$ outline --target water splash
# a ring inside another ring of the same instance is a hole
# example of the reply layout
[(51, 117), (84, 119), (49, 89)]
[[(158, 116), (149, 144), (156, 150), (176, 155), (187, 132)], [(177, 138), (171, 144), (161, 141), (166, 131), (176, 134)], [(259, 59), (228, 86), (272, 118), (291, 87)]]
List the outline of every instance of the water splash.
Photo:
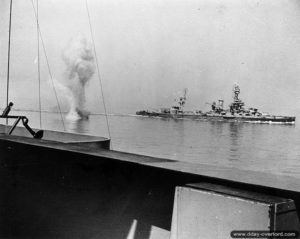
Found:
[(70, 109), (66, 119), (75, 120), (88, 118), (89, 112), (85, 108), (86, 97), (85, 96), (85, 89), (86, 85), (92, 77), (95, 71), (94, 57), (93, 55), (92, 46), (82, 34), (70, 40), (68, 44), (65, 48), (62, 53), (62, 58), (66, 65), (65, 78), (65, 85), (60, 84), (60, 88), (65, 94), (69, 102)]

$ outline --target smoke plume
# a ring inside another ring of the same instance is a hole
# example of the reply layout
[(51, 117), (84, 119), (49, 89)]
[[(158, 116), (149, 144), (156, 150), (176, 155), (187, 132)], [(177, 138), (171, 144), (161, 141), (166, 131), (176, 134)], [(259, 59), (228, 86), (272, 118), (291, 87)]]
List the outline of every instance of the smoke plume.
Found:
[(89, 112), (85, 110), (85, 87), (86, 85), (93, 75), (95, 70), (94, 59), (92, 48), (91, 44), (88, 42), (84, 36), (78, 36), (78, 37), (71, 39), (65, 49), (63, 50), (62, 57), (66, 65), (65, 78), (65, 87), (60, 88), (64, 88), (65, 94), (69, 102), (70, 109), (67, 118), (75, 120), (84, 118), (88, 118)]

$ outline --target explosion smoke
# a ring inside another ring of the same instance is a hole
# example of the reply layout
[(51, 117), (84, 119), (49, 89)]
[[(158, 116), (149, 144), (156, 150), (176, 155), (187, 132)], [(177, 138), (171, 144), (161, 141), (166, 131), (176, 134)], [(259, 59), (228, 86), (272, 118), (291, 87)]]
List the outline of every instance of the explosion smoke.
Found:
[(66, 82), (65, 87), (63, 87), (69, 102), (70, 108), (67, 118), (70, 119), (75, 120), (84, 118), (88, 118), (89, 112), (85, 110), (85, 87), (86, 85), (93, 75), (95, 71), (94, 58), (91, 44), (88, 42), (84, 36), (79, 36), (72, 39), (64, 50), (63, 49), (62, 57), (66, 65), (66, 69), (65, 74)]

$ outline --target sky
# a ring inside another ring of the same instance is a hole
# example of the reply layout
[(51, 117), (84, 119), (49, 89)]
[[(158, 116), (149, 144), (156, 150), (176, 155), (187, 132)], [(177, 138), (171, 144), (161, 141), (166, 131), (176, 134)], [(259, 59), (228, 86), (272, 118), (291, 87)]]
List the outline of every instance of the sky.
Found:
[[(300, 116), (300, 12), (300, 1), (294, 0), (87, 0), (89, 8), (100, 74), (108, 113), (125, 113), (134, 114), (137, 110), (168, 107), (174, 104), (174, 99), (182, 93), (184, 88), (188, 88), (186, 110), (209, 110), (208, 102), (224, 99), (227, 107), (232, 100), (232, 87), (237, 82), (241, 89), (240, 97), (248, 107), (255, 107), (264, 112), (279, 114)], [(15, 103), (15, 108), (38, 110), (37, 40), (36, 22), (31, 0), (13, 0), (10, 71), (10, 88), (9, 99)], [(91, 42), (91, 34), (85, 0), (39, 0), (39, 23), (52, 76), (58, 81), (64, 82), (65, 63), (62, 59), (62, 52), (70, 40), (82, 33)], [(0, 0), (0, 106), (5, 106), (6, 102), (7, 48), (8, 38), (9, 0)], [(40, 45), (41, 73), (41, 95), (42, 109), (53, 111), (58, 109), (48, 70), (45, 56)], [(98, 74), (96, 72), (86, 87), (86, 108), (93, 113), (104, 113)], [(57, 89), (58, 98), (64, 110), (68, 110), (67, 98)]]

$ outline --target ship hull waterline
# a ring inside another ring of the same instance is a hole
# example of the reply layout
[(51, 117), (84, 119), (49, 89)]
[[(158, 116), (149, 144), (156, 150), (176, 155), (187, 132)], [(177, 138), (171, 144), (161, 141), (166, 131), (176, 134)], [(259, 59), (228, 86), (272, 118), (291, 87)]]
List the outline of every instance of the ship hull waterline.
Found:
[(135, 114), (139, 116), (152, 117), (162, 118), (177, 119), (183, 119), (204, 120), (212, 120), (228, 122), (235, 122), (256, 123), (261, 123), (270, 124), (274, 123), (281, 124), (295, 124), (295, 122), (296, 118), (291, 116), (263, 116), (259, 117), (243, 116), (232, 116), (214, 115), (210, 115), (202, 114), (204, 115), (196, 114), (170, 114), (166, 113), (144, 112), (138, 112)]

